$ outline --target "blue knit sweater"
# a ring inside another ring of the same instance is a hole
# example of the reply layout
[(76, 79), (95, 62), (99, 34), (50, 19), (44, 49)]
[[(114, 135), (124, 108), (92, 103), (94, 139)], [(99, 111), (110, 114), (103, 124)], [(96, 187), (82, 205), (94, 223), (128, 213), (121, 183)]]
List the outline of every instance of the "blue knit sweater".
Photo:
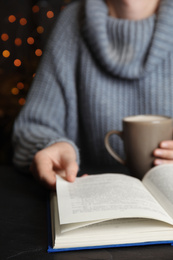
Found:
[[(162, 0), (158, 13), (144, 20), (134, 21), (113, 18), (108, 15), (108, 8), (103, 0), (86, 0), (70, 4), (61, 14), (50, 37), (48, 44), (27, 99), (26, 103), (15, 123), (13, 139), (14, 143), (14, 163), (20, 167), (29, 166), (35, 153), (46, 146), (59, 141), (66, 141), (71, 143), (75, 149), (81, 164), (88, 164), (92, 162), (96, 165), (109, 167), (114, 166), (116, 171), (116, 163), (107, 152), (104, 145), (104, 136), (110, 129), (122, 130), (122, 118), (130, 115), (141, 114), (157, 114), (173, 116), (173, 0)], [(120, 155), (124, 156), (122, 141), (115, 136), (111, 139), (112, 145)]]

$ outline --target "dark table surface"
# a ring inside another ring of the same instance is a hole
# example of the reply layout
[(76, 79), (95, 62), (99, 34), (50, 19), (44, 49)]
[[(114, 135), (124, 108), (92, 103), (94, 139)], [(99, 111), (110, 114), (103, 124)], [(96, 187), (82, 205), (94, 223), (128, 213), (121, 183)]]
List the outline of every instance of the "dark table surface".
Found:
[(77, 260), (89, 260), (93, 259), (108, 260), (117, 259), (126, 260), (135, 259), (164, 260), (173, 259), (173, 248), (169, 245), (159, 245), (153, 246), (133, 247), (106, 249), (90, 250), (55, 253), (47, 253), (47, 215), (46, 204), (48, 196), (48, 192), (35, 181), (31, 176), (22, 174), (18, 172), (11, 166), (0, 166), (0, 259), (18, 259), (24, 260), (27, 259), (47, 259), (70, 260), (68, 259)]

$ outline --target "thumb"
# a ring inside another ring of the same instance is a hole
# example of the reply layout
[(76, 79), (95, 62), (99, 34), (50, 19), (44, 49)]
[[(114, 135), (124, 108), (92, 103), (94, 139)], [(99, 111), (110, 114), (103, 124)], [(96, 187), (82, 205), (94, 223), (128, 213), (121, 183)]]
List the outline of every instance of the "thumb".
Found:
[(68, 162), (66, 166), (65, 173), (66, 171), (66, 180), (70, 182), (74, 182), (77, 174), (78, 172), (78, 167), (79, 169), (77, 162), (75, 161), (70, 161), (72, 162)]

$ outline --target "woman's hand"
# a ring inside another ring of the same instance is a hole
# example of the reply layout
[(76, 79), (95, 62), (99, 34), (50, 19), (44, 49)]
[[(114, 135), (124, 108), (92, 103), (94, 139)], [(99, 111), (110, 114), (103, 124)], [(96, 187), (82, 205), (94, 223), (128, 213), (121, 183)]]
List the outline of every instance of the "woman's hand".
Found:
[(170, 141), (164, 141), (160, 143), (159, 148), (155, 149), (153, 153), (156, 158), (154, 161), (154, 165), (167, 164), (173, 163), (173, 140), (168, 140)]
[(75, 180), (78, 170), (78, 166), (76, 160), (76, 154), (74, 148), (68, 143), (64, 142), (60, 142), (52, 145), (36, 153), (36, 154), (31, 165), (30, 169), (35, 178), (40, 181), (43, 185), (50, 189), (55, 189), (56, 185), (56, 174), (58, 174), (65, 178), (67, 181), (72, 182)]

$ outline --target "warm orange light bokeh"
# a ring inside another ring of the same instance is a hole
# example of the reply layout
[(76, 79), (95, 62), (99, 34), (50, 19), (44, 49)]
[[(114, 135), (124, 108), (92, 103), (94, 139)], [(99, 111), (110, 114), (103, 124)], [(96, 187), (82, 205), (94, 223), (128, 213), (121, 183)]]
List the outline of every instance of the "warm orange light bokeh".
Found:
[(34, 44), (34, 38), (32, 37), (28, 37), (27, 39), (27, 43), (31, 45)]
[(47, 15), (48, 18), (53, 18), (54, 16), (54, 15), (53, 11), (48, 11), (46, 15)]
[(42, 26), (38, 26), (37, 28), (37, 32), (40, 34), (42, 34), (44, 32), (44, 28)]
[(19, 90), (17, 88), (13, 88), (12, 87), (11, 92), (13, 95), (18, 95), (19, 94)]
[(37, 56), (41, 56), (42, 54), (42, 50), (40, 49), (36, 49), (35, 52), (36, 57)]
[(22, 40), (20, 38), (16, 38), (14, 42), (16, 46), (21, 46), (22, 44)]
[(24, 105), (26, 101), (24, 98), (20, 98), (18, 102), (19, 102), (20, 105)]
[(40, 9), (38, 5), (35, 5), (32, 7), (32, 11), (35, 13), (39, 12)]
[(0, 35), (2, 36), (1, 37), (2, 41), (7, 41), (9, 38), (8, 34), (4, 33)]
[(15, 59), (14, 61), (14, 65), (17, 67), (21, 66), (21, 60), (19, 59)]
[(10, 15), (8, 18), (8, 20), (11, 24), (12, 23), (16, 21), (16, 17), (14, 15)]
[(2, 53), (3, 57), (8, 58), (10, 56), (10, 52), (8, 50), (4, 50)]
[(26, 25), (27, 23), (27, 22), (26, 18), (21, 18), (20, 21), (19, 21), (22, 26)]
[(22, 82), (18, 82), (17, 85), (18, 90), (19, 89), (23, 89), (24, 88), (24, 84)]

